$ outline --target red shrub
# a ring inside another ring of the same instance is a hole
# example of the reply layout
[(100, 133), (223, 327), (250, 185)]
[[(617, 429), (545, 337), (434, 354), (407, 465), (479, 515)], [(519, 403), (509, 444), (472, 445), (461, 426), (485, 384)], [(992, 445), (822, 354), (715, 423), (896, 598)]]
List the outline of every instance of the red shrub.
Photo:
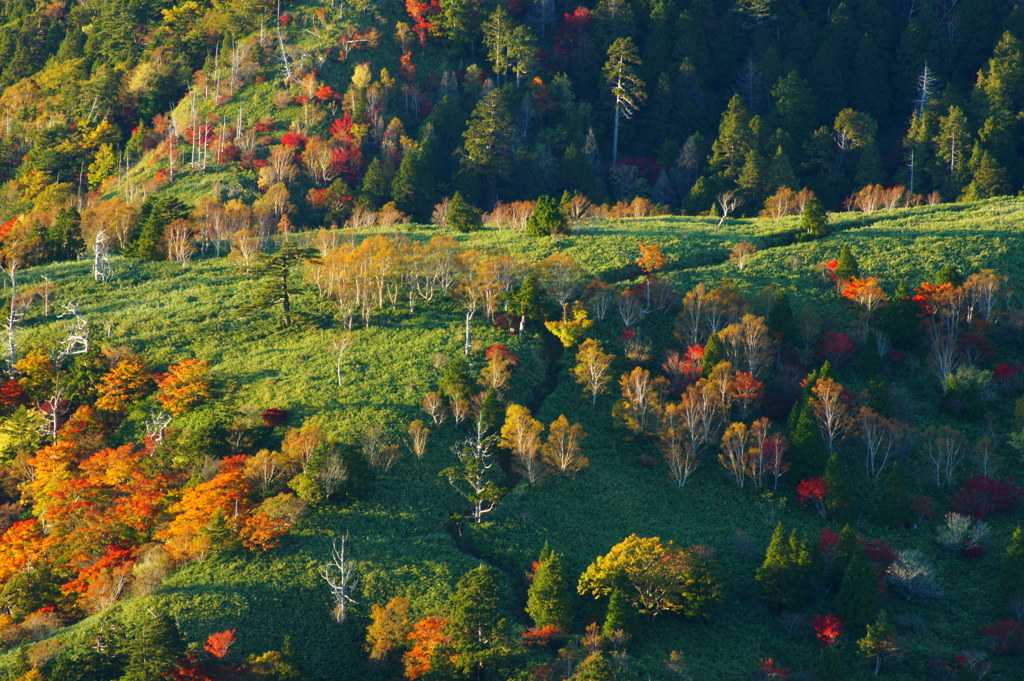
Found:
[(980, 628), (980, 634), (989, 644), (995, 654), (1015, 654), (1024, 652), (1024, 624), (1013, 619), (1000, 620), (989, 626)]
[(984, 521), (992, 513), (1002, 511), (1009, 511), (1015, 509), (1021, 501), (1022, 495), (1022, 488), (1012, 483), (994, 479), (987, 476), (976, 476), (965, 482), (956, 495), (953, 507), (956, 512), (967, 514)]
[(831, 613), (821, 616), (816, 616), (813, 623), (815, 634), (822, 646), (828, 647), (836, 644), (843, 631), (843, 624), (839, 617)]
[(261, 416), (264, 426), (269, 427), (274, 427), (283, 423), (286, 421), (288, 416), (286, 411), (278, 408), (271, 408), (264, 411)]

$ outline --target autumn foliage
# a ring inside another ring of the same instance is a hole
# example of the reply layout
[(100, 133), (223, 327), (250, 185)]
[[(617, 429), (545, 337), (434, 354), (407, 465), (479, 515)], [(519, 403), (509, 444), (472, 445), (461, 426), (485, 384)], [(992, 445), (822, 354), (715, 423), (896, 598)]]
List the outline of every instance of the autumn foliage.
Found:
[(210, 383), (206, 376), (210, 365), (205, 360), (189, 359), (169, 367), (167, 372), (157, 383), (158, 390), (157, 398), (161, 405), (174, 416), (179, 416), (210, 397)]

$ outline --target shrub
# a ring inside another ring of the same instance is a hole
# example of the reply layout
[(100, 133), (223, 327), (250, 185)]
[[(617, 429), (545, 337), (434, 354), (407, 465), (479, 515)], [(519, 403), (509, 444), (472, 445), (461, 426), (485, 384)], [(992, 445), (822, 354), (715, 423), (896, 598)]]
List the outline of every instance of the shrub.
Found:
[(938, 531), (938, 540), (940, 544), (951, 550), (960, 552), (969, 557), (978, 557), (983, 556), (989, 533), (989, 527), (984, 521), (975, 519), (967, 515), (955, 512), (948, 512), (945, 517), (945, 523)]
[(985, 520), (991, 513), (1003, 511), (1010, 511), (1016, 508), (1020, 502), (1024, 492), (1020, 486), (983, 475), (979, 475), (972, 478), (965, 483), (956, 494), (953, 507), (956, 512), (974, 517), (980, 520)]
[(940, 596), (940, 591), (936, 582), (933, 566), (929, 563), (924, 555), (919, 550), (901, 550), (885, 572), (885, 580), (902, 594), (905, 600), (910, 600), (916, 597), (930, 598)]

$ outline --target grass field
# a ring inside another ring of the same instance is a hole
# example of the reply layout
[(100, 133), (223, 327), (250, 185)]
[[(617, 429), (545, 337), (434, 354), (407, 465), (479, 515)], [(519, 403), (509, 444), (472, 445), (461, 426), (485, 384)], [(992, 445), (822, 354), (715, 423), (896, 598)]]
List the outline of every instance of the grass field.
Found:
[[(449, 448), (461, 436), (449, 421), (435, 433), (421, 461), (407, 453), (391, 472), (375, 480), (363, 497), (342, 507), (311, 512), (279, 550), (265, 556), (220, 554), (175, 573), (154, 596), (124, 601), (114, 608), (130, 622), (156, 600), (168, 606), (191, 641), (231, 626), (239, 632), (238, 650), (246, 654), (278, 647), (285, 632), (292, 635), (307, 672), (317, 679), (363, 679), (369, 674), (362, 666), (361, 640), (371, 605), (405, 593), (426, 614), (441, 607), (460, 575), (483, 560), (501, 567), (510, 581), (520, 617), (526, 583), (524, 574), (546, 539), (564, 555), (572, 580), (598, 555), (632, 532), (713, 547), (726, 580), (727, 602), (707, 624), (666, 617), (646, 624), (629, 648), (637, 678), (667, 678), (662, 662), (672, 649), (684, 651), (694, 679), (747, 679), (757, 660), (773, 656), (789, 667), (806, 669), (817, 648), (811, 634), (787, 635), (757, 598), (753, 576), (777, 519), (816, 535), (825, 523), (793, 500), (771, 502), (733, 486), (715, 461), (706, 460), (683, 490), (672, 485), (662, 468), (642, 465), (643, 446), (612, 425), (609, 415), (615, 388), (592, 408), (568, 373), (572, 350), (554, 367), (536, 335), (510, 336), (477, 319), (473, 335), (486, 344), (505, 342), (521, 359), (509, 400), (540, 403), (535, 415), (546, 424), (562, 413), (584, 424), (590, 468), (575, 477), (517, 485), (484, 525), (455, 538), (445, 523), (461, 502), (437, 472), (455, 462)], [(340, 332), (327, 307), (308, 294), (297, 304), (315, 320), (308, 328), (280, 332), (267, 320), (239, 320), (238, 309), (252, 297), (250, 282), (224, 259), (209, 258), (183, 269), (173, 264), (116, 260), (117, 279), (107, 284), (92, 282), (86, 262), (57, 264), (25, 271), (26, 284), (50, 276), (64, 300), (75, 301), (103, 343), (131, 346), (159, 367), (191, 356), (209, 360), (219, 386), (237, 383), (239, 401), (259, 409), (286, 408), (292, 427), (313, 416), (344, 442), (354, 443), (360, 422), (375, 418), (401, 434), (418, 412), (422, 395), (436, 386), (435, 356), (461, 352), (461, 313), (448, 301), (431, 302), (412, 316), (397, 310), (378, 317), (370, 329), (356, 331), (341, 389), (334, 381), (329, 339)], [(621, 284), (638, 280), (637, 255), (640, 241), (660, 244), (669, 258), (665, 276), (683, 292), (695, 284), (730, 278), (749, 297), (771, 284), (790, 292), (796, 310), (805, 304), (838, 318), (853, 318), (849, 307), (816, 279), (815, 265), (850, 245), (864, 274), (879, 275), (890, 292), (901, 278), (916, 284), (950, 261), (967, 273), (986, 267), (1008, 275), (1012, 286), (1024, 280), (1024, 232), (1019, 226), (1023, 201), (998, 200), (975, 205), (939, 206), (873, 214), (833, 216), (834, 235), (816, 242), (790, 243), (796, 221), (729, 220), (719, 228), (712, 219), (671, 217), (594, 222), (557, 241), (492, 230), (458, 237), (466, 246), (513, 251), (535, 262), (557, 250), (571, 254), (590, 272)], [(977, 628), (992, 621), (993, 579), (1014, 519), (993, 521), (993, 551), (973, 563), (945, 552), (934, 542), (934, 527), (896, 532), (878, 528), (867, 516), (858, 523), (859, 530), (901, 548), (920, 548), (936, 563), (946, 595), (925, 605), (887, 601), (905, 626), (906, 658), (887, 674), (888, 678), (928, 679), (930, 655), (982, 647)], [(354, 617), (339, 628), (330, 617), (328, 592), (316, 572), (334, 538), (348, 532), (362, 584)], [(906, 385), (920, 419), (937, 419), (936, 396), (914, 370), (895, 368), (890, 379)], [(32, 311), (18, 337), (19, 348), (52, 347), (63, 323)], [(640, 325), (657, 357), (672, 346), (671, 321), (653, 316)], [(760, 248), (742, 272), (726, 260), (729, 251), (740, 240)], [(593, 333), (616, 352), (620, 327), (613, 313)], [(576, 629), (603, 617), (603, 604), (580, 602)], [(1024, 678), (1013, 660), (995, 660), (993, 668), (1005, 679)], [(856, 480), (867, 509), (878, 492), (874, 482)], [(840, 367), (838, 380), (860, 386), (856, 369)], [(1006, 454), (1005, 474), (1022, 473), (1016, 454)], [(88, 619), (57, 637), (87, 636)], [(994, 407), (998, 423), (1005, 423), (1013, 409), (1011, 404)], [(862, 470), (853, 447), (846, 454), (853, 470)], [(427, 239), (433, 232), (416, 228), (409, 236)], [(869, 677), (859, 667), (849, 678)], [(619, 358), (614, 375), (626, 368)]]

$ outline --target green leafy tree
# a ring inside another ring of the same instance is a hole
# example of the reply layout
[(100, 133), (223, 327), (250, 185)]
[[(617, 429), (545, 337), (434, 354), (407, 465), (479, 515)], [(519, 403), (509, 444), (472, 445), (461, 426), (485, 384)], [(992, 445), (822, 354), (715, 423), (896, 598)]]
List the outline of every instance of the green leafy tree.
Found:
[(751, 115), (739, 95), (735, 94), (730, 100), (722, 116), (717, 137), (713, 143), (710, 164), (711, 169), (729, 181), (738, 182), (747, 163), (747, 160), (754, 148), (750, 129)]
[(574, 681), (614, 681), (616, 675), (613, 667), (606, 654), (602, 651), (598, 651), (593, 653), (584, 659), (577, 674), (573, 677)]
[(639, 613), (653, 617), (662, 612), (676, 612), (691, 617), (708, 618), (711, 607), (722, 599), (721, 587), (714, 573), (714, 563), (707, 551), (701, 547), (683, 548), (671, 541), (665, 542), (656, 537), (643, 539), (634, 534), (614, 546), (607, 554), (598, 557), (581, 576), (577, 589), (581, 595), (590, 595), (596, 598), (609, 595), (621, 580), (628, 586), (627, 594)]
[(787, 536), (781, 522), (775, 528), (763, 564), (756, 570), (755, 579), (761, 591), (762, 598), (774, 608), (796, 608), (806, 603), (810, 595), (808, 585), (817, 570), (813, 553), (808, 542), (794, 530)]
[(538, 198), (536, 206), (526, 223), (526, 233), (535, 236), (544, 236), (562, 234), (568, 231), (568, 224), (559, 206), (551, 196), (542, 196)]
[(608, 57), (603, 70), (605, 81), (610, 86), (614, 104), (614, 119), (612, 153), (612, 163), (617, 164), (620, 122), (622, 118), (630, 119), (637, 109), (646, 99), (645, 84), (638, 73), (641, 62), (636, 46), (631, 37), (620, 37), (613, 42), (608, 50)]
[(572, 617), (569, 590), (565, 577), (560, 555), (552, 551), (546, 543), (541, 553), (527, 595), (526, 611), (537, 627), (553, 626), (563, 633), (569, 633)]

